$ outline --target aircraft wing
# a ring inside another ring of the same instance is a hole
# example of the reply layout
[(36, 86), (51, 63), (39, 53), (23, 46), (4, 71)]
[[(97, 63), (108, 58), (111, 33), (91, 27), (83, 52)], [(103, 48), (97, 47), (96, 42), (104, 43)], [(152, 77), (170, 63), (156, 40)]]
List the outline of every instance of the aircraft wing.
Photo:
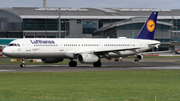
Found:
[(119, 48), (115, 49), (111, 49), (99, 50), (95, 50), (85, 51), (73, 52), (76, 54), (88, 53), (92, 54), (90, 53), (103, 54), (110, 52), (124, 51), (129, 50), (134, 50), (139, 49), (144, 47), (127, 47), (129, 48), (117, 49)]
[(143, 47), (132, 47), (134, 48), (129, 48), (117, 49), (113, 49), (101, 50), (97, 50), (93, 52), (95, 53), (105, 53), (119, 51), (123, 51), (130, 50), (134, 50), (142, 48)]

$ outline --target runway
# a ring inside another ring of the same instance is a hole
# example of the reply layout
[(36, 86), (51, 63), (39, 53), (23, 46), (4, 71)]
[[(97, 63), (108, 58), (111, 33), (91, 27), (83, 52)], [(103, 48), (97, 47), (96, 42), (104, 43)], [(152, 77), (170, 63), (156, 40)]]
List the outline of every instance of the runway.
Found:
[(24, 68), (20, 68), (19, 65), (0, 65), (0, 72), (65, 72), (82, 71), (108, 71), (125, 70), (165, 70), (180, 69), (180, 62), (176, 62), (180, 59), (172, 60), (161, 60), (161, 61), (157, 59), (154, 59), (150, 60), (145, 60), (138, 62), (133, 62), (128, 60), (128, 61), (119, 62), (115, 62), (111, 61), (112, 62), (103, 61), (102, 64), (103, 64), (102, 67), (93, 67), (92, 64), (79, 64), (79, 62), (77, 67), (70, 67), (67, 65), (26, 65), (26, 67)]

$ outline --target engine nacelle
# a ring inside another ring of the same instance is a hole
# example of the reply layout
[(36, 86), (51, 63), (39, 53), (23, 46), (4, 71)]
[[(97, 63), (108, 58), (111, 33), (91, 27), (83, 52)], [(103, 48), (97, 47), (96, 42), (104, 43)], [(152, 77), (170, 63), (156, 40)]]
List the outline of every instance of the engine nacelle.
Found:
[(43, 58), (41, 59), (43, 63), (55, 63), (63, 61), (63, 58)]
[(80, 54), (80, 56), (79, 54), (77, 58), (79, 62), (84, 63), (94, 63), (98, 61), (99, 59), (99, 57), (93, 54)]
[(135, 57), (139, 60), (143, 59), (143, 55), (138, 55)]

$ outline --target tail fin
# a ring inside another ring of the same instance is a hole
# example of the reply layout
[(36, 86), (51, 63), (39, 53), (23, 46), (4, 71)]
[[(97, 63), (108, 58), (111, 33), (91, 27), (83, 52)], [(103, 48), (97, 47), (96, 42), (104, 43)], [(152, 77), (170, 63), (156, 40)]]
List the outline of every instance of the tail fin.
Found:
[(155, 31), (157, 18), (158, 14), (158, 12), (152, 12), (150, 16), (142, 28), (139, 34), (137, 34), (139, 35), (134, 38), (137, 39), (148, 39), (153, 40), (154, 39), (154, 35)]

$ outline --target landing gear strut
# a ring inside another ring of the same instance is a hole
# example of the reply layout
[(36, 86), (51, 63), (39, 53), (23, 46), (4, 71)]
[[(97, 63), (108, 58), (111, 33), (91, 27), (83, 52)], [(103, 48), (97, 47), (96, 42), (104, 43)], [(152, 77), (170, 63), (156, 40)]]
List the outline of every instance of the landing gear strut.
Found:
[(99, 61), (92, 64), (94, 65), (92, 66), (97, 67), (101, 67), (102, 63)]
[(69, 62), (69, 66), (72, 67), (76, 67), (77, 66), (77, 62), (72, 60)]
[(25, 62), (23, 57), (22, 62), (20, 65), (21, 68), (24, 68), (25, 66)]

